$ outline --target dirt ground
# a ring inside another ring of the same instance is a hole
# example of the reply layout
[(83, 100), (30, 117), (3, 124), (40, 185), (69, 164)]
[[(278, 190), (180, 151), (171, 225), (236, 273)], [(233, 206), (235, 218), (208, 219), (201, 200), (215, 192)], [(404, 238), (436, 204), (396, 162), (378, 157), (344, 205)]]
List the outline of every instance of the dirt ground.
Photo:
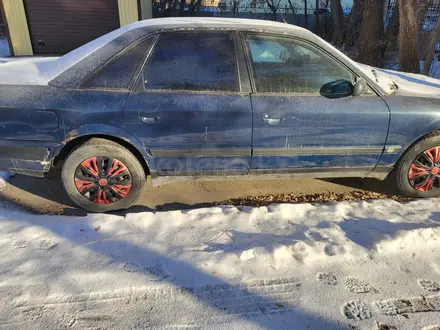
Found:
[[(347, 178), (330, 180), (307, 179), (248, 180), (222, 181), (204, 181), (173, 183), (153, 188), (149, 181), (136, 205), (126, 212), (156, 211), (162, 211), (202, 207), (230, 199), (236, 199), (251, 196), (258, 196), (288, 194), (314, 194), (329, 193), (344, 194), (356, 191), (369, 191), (381, 193), (393, 193), (393, 186), (391, 182), (371, 179)], [(9, 201), (37, 213), (48, 213), (72, 215), (85, 215), (84, 211), (78, 209), (67, 197), (61, 184), (59, 176), (49, 179), (34, 178), (17, 175), (10, 178), (10, 182), (0, 194)]]

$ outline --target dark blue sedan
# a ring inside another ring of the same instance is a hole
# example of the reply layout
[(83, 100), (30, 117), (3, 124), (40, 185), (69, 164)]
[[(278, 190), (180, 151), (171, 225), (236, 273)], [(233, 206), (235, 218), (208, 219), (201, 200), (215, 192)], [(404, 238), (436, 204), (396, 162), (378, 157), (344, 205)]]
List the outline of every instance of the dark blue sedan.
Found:
[(153, 186), (181, 180), (302, 176), (313, 177), (370, 177), (385, 179), (391, 172), (401, 193), (413, 197), (440, 196), (440, 81), (422, 76), (368, 67), (355, 62), (309, 31), (291, 25), (255, 20), (194, 18), (167, 18), (138, 22), (114, 31), (59, 58), (2, 59), (0, 66), (0, 169), (21, 174), (43, 177), (57, 166), (62, 167), (62, 181), (67, 193), (76, 204), (89, 211), (99, 212), (127, 208), (137, 200), (147, 176), (151, 175)]

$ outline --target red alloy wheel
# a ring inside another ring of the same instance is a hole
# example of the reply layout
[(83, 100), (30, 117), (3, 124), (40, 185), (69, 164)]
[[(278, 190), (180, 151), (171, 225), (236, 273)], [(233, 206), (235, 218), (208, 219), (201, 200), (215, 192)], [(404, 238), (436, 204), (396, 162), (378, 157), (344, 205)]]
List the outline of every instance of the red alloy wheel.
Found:
[(120, 161), (110, 157), (98, 156), (86, 159), (78, 166), (75, 172), (75, 185), (78, 191), (83, 197), (96, 204), (110, 204), (126, 197), (131, 190), (132, 184), (131, 174), (125, 165)]
[(415, 189), (422, 192), (428, 192), (434, 189), (440, 189), (440, 146), (436, 146), (428, 149), (422, 153), (417, 156), (411, 165), (408, 174), (408, 178), (411, 185)]

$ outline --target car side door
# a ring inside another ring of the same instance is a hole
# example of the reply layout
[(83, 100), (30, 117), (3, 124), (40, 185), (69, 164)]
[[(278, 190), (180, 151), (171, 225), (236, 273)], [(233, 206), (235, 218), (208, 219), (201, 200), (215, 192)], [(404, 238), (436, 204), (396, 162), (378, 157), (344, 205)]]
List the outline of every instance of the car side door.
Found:
[(249, 87), (249, 83), (245, 61), (240, 64), (236, 49), (240, 43), (238, 35), (232, 31), (177, 31), (160, 34), (145, 63), (136, 86), (127, 99), (123, 112), (123, 118), (125, 127), (143, 141), (152, 154), (159, 176), (176, 176), (244, 174), (250, 170), (252, 134), (252, 112), (250, 100), (250, 88), (246, 91), (241, 83), (240, 74), (244, 74)]
[(320, 93), (321, 87), (330, 82), (342, 79), (354, 84), (358, 77), (345, 65), (319, 47), (304, 40), (281, 36), (248, 33), (243, 35), (243, 42), (247, 52), (249, 67), (252, 79), (253, 91), (251, 96), (253, 112), (253, 154), (251, 172), (319, 172), (326, 168), (335, 171), (372, 170), (378, 162), (382, 154), (386, 140), (390, 114), (386, 103), (370, 89), (364, 95), (356, 97), (352, 96), (336, 98), (323, 97)]

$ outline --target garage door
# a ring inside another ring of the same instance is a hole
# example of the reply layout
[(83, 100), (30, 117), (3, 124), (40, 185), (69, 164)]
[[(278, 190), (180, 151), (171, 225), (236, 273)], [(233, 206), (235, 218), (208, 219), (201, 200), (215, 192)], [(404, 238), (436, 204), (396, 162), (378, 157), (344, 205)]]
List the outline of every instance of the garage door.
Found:
[(104, 34), (120, 27), (119, 21), (118, 4), (118, 0), (25, 0), (24, 2), (31, 39), (34, 54), (64, 54)]

